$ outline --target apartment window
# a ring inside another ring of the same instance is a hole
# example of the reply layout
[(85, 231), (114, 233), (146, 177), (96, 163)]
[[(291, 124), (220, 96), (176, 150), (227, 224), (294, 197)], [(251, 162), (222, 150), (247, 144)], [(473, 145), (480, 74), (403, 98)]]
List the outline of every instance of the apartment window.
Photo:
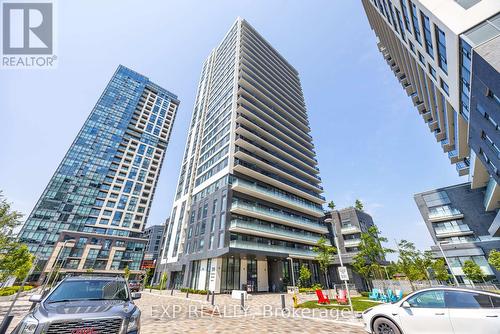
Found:
[(491, 147), (494, 152), (497, 156), (498, 157), (500, 157), (500, 150), (498, 147), (488, 135), (483, 131), (482, 132), (481, 138), (487, 143), (487, 145)]
[(438, 59), (438, 63), (439, 67), (443, 70), (443, 72), (447, 74), (447, 63), (446, 46), (446, 42), (445, 33), (440, 29), (436, 26), (435, 27), (435, 33), (437, 44)]
[(427, 194), (422, 196), (428, 208), (429, 207), (433, 207), (441, 205), (449, 204), (450, 202), (449, 198), (446, 192), (444, 191), (434, 192), (436, 193)]
[(401, 7), (403, 12), (404, 21), (405, 25), (407, 31), (411, 33), (409, 18), (408, 11), (406, 5), (406, 0), (400, 0)]
[(425, 57), (418, 51), (417, 50), (419, 60), (424, 67), (425, 67)]
[(488, 89), (488, 91), (487, 96), (492, 99), (495, 103), (500, 105), (500, 97), (495, 94), (494, 94), (492, 90)]
[(406, 43), (405, 31), (403, 25), (402, 19), (401, 18), (401, 14), (397, 8), (395, 8), (396, 15), (398, 22), (399, 27), (401, 34), (402, 38)]
[(420, 12), (423, 25), (424, 32), (425, 48), (428, 55), (433, 59), (434, 59), (433, 48), (431, 31), (430, 26), (430, 21), (428, 17), (422, 12)]
[(440, 85), (443, 90), (446, 94), (447, 95), (449, 96), (449, 87), (446, 83), (441, 77), (440, 80)]
[(420, 32), (419, 23), (417, 15), (417, 9), (416, 5), (412, 2), (410, 2), (410, 8), (414, 33), (416, 39), (419, 44), (422, 45), (422, 41)]
[(436, 76), (436, 72), (434, 68), (429, 64), (428, 65), (429, 72), (434, 79), (438, 78)]
[(415, 49), (414, 45), (410, 40), (409, 42), (410, 49), (415, 55)]
[(497, 122), (495, 122), (491, 116), (487, 113), (482, 105), (478, 103), (477, 105), (477, 109), (483, 116), (485, 118), (492, 124), (495, 129), (495, 130), (499, 130), (499, 126), (498, 126)]

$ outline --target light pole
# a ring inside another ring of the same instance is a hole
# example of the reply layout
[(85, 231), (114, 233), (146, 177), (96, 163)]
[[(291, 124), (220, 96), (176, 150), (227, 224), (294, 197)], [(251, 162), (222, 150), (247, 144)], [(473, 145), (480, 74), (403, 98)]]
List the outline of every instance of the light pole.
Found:
[(451, 273), (455, 283), (458, 288), (460, 286), (458, 281), (456, 277), (453, 272), (452, 268), (441, 246), (443, 244), (449, 244), (449, 242), (442, 242), (438, 241), (437, 244), (449, 269)]
[(387, 280), (390, 280), (389, 277), (387, 270), (387, 266), (381, 266), (384, 268), (386, 275)]
[(45, 289), (53, 274), (54, 268), (57, 267), (58, 262), (61, 255), (64, 250), (65, 249), (68, 242), (75, 242), (75, 240), (73, 239), (67, 239), (69, 240), (65, 240), (63, 245), (61, 249), (60, 249), (58, 253), (55, 261), (42, 287), (42, 294), (45, 290)]
[[(336, 232), (336, 228), (337, 227), (332, 224), (332, 229), (334, 238), (335, 246), (337, 250), (339, 257), (340, 266), (344, 268), (341, 252), (339, 245), (338, 237)], [(347, 280), (344, 280), (347, 295), (351, 312), (352, 313), (354, 313), (349, 289), (348, 285)], [(333, 222), (331, 218), (327, 218), (326, 220), (325, 218), (325, 222), (329, 223)]]

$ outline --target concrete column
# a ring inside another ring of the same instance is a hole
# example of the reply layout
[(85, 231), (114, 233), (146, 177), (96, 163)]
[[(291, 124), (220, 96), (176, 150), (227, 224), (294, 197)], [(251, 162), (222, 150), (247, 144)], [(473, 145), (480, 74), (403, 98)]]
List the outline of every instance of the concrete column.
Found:
[(262, 291), (269, 291), (268, 282), (268, 281), (267, 260), (258, 260), (257, 263), (257, 287), (259, 292)]
[(207, 259), (203, 259), (205, 260), (200, 260), (200, 266), (199, 270), (200, 270), (199, 276), (198, 285), (197, 289), (201, 290), (205, 289), (205, 285), (207, 276)]
[(214, 292), (219, 293), (222, 291), (220, 290), (221, 280), (222, 258), (213, 258), (211, 262), (211, 270), (209, 284), (209, 290), (212, 291), (216, 291)]

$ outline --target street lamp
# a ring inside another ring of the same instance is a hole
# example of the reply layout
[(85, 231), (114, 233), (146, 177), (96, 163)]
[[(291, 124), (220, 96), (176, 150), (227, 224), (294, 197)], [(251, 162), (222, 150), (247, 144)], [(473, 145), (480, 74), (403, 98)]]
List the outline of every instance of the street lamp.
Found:
[(42, 293), (43, 293), (48, 283), (52, 277), (54, 269), (57, 265), (59, 261), (59, 259), (62, 253), (66, 247), (67, 243), (70, 242), (74, 243), (76, 241), (73, 239), (67, 239), (69, 240), (65, 240), (63, 245), (59, 251), (57, 255), (56, 259), (43, 285), (42, 289)]
[[(337, 237), (336, 229), (334, 225), (332, 225), (332, 229), (334, 238), (335, 246), (337, 250), (339, 257), (340, 266), (344, 268), (341, 252), (341, 250), (339, 246), (338, 235)], [(350, 307), (351, 311), (351, 313), (354, 313), (349, 289), (348, 285), (347, 280), (344, 280), (345, 286)], [(333, 222), (331, 218), (327, 218), (326, 220), (325, 218), (325, 222), (329, 223)]]
[(447, 241), (438, 241), (437, 244), (442, 254), (447, 265), (453, 277), (455, 283), (458, 288), (459, 284), (459, 283), (456, 277), (453, 272), (452, 268), (441, 246), (443, 244), (449, 244), (449, 242)]

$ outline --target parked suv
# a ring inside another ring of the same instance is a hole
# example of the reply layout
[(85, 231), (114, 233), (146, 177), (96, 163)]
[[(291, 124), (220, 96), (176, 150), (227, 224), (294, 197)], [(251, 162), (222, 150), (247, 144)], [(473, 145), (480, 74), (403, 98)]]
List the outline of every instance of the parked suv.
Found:
[(132, 300), (140, 298), (140, 293), (131, 293), (124, 278), (110, 277), (97, 277), (79, 276), (65, 278), (44, 298), (40, 295), (31, 295), (30, 302), (38, 303), (33, 309), (20, 323), (14, 330), (12, 334), (138, 334), (140, 329), (140, 318), (141, 312)]

